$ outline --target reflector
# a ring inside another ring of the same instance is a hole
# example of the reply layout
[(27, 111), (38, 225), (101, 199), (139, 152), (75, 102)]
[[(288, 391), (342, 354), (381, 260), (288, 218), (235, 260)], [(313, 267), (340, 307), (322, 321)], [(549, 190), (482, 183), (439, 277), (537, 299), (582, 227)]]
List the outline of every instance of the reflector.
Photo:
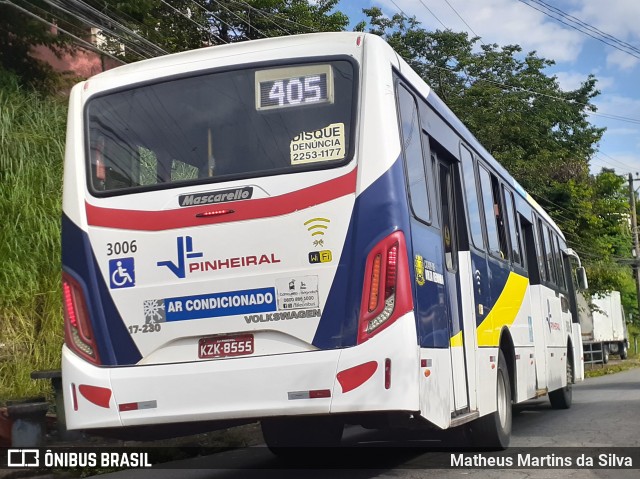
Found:
[(111, 389), (96, 386), (86, 385), (83, 384), (78, 386), (78, 390), (79, 390), (82, 396), (90, 402), (98, 406), (105, 408), (109, 408), (109, 404), (112, 393)]

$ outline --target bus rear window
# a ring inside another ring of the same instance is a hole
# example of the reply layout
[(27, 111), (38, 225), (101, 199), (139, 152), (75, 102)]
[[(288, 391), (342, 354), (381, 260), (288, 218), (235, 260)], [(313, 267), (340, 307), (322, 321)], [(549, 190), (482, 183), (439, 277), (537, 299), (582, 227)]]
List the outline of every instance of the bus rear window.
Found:
[(348, 61), (338, 60), (325, 63), (236, 70), (182, 78), (142, 86), (97, 97), (89, 101), (86, 109), (89, 153), (89, 187), (94, 194), (124, 193), (137, 191), (278, 174), (341, 165), (350, 158), (354, 89), (354, 66)]

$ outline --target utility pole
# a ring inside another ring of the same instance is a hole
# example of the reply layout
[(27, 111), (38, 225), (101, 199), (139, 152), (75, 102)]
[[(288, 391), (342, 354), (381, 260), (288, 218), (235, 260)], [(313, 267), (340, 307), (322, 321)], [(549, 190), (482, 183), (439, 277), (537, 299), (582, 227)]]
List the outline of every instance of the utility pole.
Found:
[(631, 212), (631, 224), (634, 249), (634, 267), (637, 290), (638, 310), (640, 315), (640, 251), (638, 234), (638, 230), (636, 210), (635, 189), (634, 191), (633, 183), (634, 179), (630, 172), (628, 175)]

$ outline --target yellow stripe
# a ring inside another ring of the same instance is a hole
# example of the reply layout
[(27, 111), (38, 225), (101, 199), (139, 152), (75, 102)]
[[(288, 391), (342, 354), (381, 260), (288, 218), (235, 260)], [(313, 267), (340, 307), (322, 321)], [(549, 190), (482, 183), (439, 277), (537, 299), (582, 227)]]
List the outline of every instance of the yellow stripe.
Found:
[(528, 278), (524, 277), (512, 272), (511, 271), (503, 290), (488, 315), (477, 328), (478, 346), (499, 346), (500, 332), (504, 326), (511, 326), (515, 320), (524, 299), (528, 285)]
[(450, 346), (453, 347), (459, 347), (463, 346), (463, 338), (462, 331), (460, 331), (450, 339)]

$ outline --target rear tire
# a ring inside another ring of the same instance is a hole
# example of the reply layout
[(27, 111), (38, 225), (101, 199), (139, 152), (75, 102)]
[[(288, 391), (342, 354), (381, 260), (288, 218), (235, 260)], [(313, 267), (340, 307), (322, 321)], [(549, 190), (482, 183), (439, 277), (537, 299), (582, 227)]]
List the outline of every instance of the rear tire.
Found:
[(621, 361), (627, 359), (628, 355), (628, 351), (626, 342), (623, 341), (620, 345), (619, 348)]
[[(572, 401), (573, 368), (570, 358), (568, 356), (566, 364), (566, 376), (567, 384), (565, 387), (549, 392), (549, 398), (552, 408), (557, 409), (567, 409), (571, 407)], [(569, 355), (572, 354), (569, 350)]]
[(509, 375), (506, 360), (502, 350), (499, 350), (498, 365), (496, 383), (496, 411), (488, 415), (484, 416), (473, 422), (469, 426), (471, 433), (472, 444), (476, 447), (502, 450), (509, 446), (512, 424), (512, 405), (511, 388)]
[(344, 424), (332, 417), (322, 416), (324, 417), (293, 417), (266, 419), (261, 421), (262, 432), (266, 444), (273, 453), (281, 457), (294, 458), (298, 455), (299, 448), (322, 447), (336, 447), (340, 445)]
[(608, 345), (603, 343), (602, 348), (602, 356), (603, 364), (607, 364), (609, 361), (609, 349)]

